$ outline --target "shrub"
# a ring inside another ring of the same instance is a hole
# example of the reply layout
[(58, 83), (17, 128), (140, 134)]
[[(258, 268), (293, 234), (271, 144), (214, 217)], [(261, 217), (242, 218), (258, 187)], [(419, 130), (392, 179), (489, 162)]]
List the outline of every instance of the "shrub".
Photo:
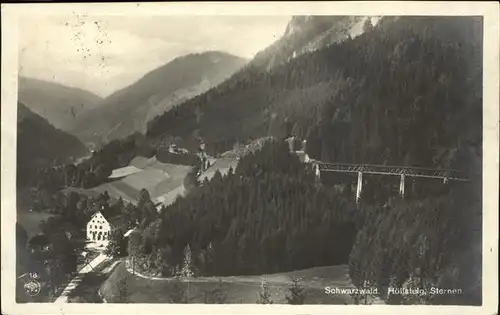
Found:
[(291, 279), (292, 283), (291, 287), (289, 289), (289, 293), (286, 297), (288, 304), (296, 305), (300, 305), (305, 303), (304, 302), (306, 296), (305, 292), (305, 288), (301, 285), (300, 281), (301, 280), (297, 278), (293, 278)]
[(261, 286), (261, 290), (259, 293), (259, 298), (256, 303), (259, 304), (273, 304), (273, 303), (266, 280), (262, 280)]

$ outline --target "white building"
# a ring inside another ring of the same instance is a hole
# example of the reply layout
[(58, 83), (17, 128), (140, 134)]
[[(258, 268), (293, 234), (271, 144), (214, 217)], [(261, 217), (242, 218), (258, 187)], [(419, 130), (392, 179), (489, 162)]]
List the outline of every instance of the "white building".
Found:
[(98, 244), (105, 244), (108, 242), (110, 234), (112, 230), (112, 225), (104, 216), (100, 211), (96, 211), (98, 212), (94, 213), (87, 224), (87, 229), (86, 231), (87, 239)]

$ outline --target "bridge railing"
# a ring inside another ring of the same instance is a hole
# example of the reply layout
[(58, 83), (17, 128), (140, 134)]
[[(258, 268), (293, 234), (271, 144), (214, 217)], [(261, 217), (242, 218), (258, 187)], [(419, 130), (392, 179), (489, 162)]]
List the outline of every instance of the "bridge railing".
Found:
[[(320, 171), (346, 172), (351, 173), (356, 173), (360, 172), (369, 174), (392, 175), (403, 175), (411, 177), (433, 178), (462, 181), (468, 181), (468, 179), (460, 170), (452, 169), (446, 169), (422, 167), (402, 166), (377, 165), (369, 164), (332, 163), (319, 161), (318, 160), (310, 159), (310, 163), (318, 165)], [(231, 160), (238, 160), (240, 157), (229, 156), (224, 157), (219, 157), (216, 159)]]
[(436, 169), (421, 167), (395, 166), (380, 165), (360, 164), (334, 163), (327, 163), (319, 161), (313, 161), (313, 163), (317, 164), (320, 171), (348, 172), (353, 173), (359, 172), (371, 174), (390, 175), (401, 175), (417, 177), (432, 178), (439, 178), (453, 180), (462, 180), (466, 181), (467, 179), (460, 170), (446, 169)]

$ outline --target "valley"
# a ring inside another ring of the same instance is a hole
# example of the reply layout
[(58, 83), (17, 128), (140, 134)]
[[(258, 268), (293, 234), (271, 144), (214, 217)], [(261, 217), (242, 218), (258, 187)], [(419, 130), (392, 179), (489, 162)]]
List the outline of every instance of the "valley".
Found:
[[(94, 303), (321, 304), (399, 304), (481, 305), (482, 175), (482, 23), (473, 17), (390, 17), (293, 16), (281, 37), (249, 59), (213, 50), (179, 56), (100, 101), (91, 97), (70, 123), (55, 100), (35, 96), (41, 102), (53, 103), (57, 110), (34, 113), (40, 106), (28, 98), (18, 105), (18, 224), (17, 228), (18, 272), (35, 269), (43, 275), (44, 297), (51, 301), (72, 278), (71, 288), (58, 301)], [(426, 285), (464, 288), (462, 296), (390, 296), (387, 288), (420, 288)], [(333, 295), (325, 293), (325, 287), (379, 289), (376, 296)], [(95, 268), (80, 269), (77, 263), (91, 247), (100, 258)], [(65, 94), (49, 89), (48, 94)]]
[(241, 68), (247, 60), (226, 53), (214, 51), (184, 56), (175, 59), (163, 66), (150, 72), (133, 84), (107, 97), (97, 106), (81, 115), (76, 121), (71, 132), (84, 141), (100, 145), (109, 141), (125, 137), (136, 132), (145, 133), (148, 121), (183, 101), (200, 94), (219, 84)]

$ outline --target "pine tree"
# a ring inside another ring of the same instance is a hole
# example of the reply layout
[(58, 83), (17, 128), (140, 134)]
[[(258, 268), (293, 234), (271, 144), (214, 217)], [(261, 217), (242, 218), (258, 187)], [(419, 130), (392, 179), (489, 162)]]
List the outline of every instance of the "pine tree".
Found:
[(261, 290), (259, 293), (259, 298), (256, 303), (259, 304), (273, 304), (272, 297), (271, 299), (271, 294), (269, 293), (269, 289), (267, 283), (268, 282), (264, 279), (262, 279), (261, 284)]
[(112, 257), (119, 257), (125, 254), (125, 247), (126, 247), (122, 231), (121, 230), (117, 230), (112, 232), (109, 238), (109, 242), (105, 250), (105, 254)]
[(189, 244), (187, 244), (184, 250), (184, 258), (181, 273), (183, 277), (190, 277), (194, 276), (193, 268), (192, 263), (192, 255), (191, 250)]
[(297, 278), (292, 278), (292, 285), (289, 289), (289, 293), (286, 297), (288, 304), (296, 305), (300, 305), (305, 303), (304, 302), (306, 296), (304, 287), (301, 284), (299, 279)]

